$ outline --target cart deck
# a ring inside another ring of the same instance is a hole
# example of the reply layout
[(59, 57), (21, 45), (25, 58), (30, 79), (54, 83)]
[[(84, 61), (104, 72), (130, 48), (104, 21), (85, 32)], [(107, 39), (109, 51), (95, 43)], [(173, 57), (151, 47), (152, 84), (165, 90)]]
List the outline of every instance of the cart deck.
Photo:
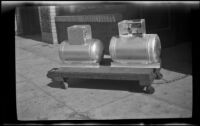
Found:
[(150, 94), (154, 92), (154, 88), (151, 85), (154, 79), (159, 78), (161, 74), (159, 73), (159, 69), (147, 68), (129, 68), (115, 67), (105, 66), (102, 66), (98, 67), (93, 67), (95, 68), (87, 67), (66, 67), (54, 68), (49, 71), (48, 70), (47, 77), (52, 79), (53, 82), (58, 83), (65, 83), (68, 87), (67, 80), (67, 79), (71, 78), (75, 78), (94, 79), (102, 79), (121, 80), (134, 80), (139, 81), (140, 86), (145, 87), (145, 91)]

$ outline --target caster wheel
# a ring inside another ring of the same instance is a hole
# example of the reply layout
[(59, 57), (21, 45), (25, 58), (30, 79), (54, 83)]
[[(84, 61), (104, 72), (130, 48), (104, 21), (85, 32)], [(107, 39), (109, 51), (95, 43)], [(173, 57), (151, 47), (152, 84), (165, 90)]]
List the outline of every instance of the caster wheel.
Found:
[(61, 81), (52, 81), (54, 85), (54, 87), (60, 88), (63, 89), (67, 89), (68, 87), (68, 86), (67, 82)]
[(68, 87), (68, 83), (67, 82), (63, 82), (65, 87), (66, 90)]
[(155, 79), (159, 79), (158, 80), (163, 78), (163, 75), (159, 72), (157, 72), (155, 76)]
[(69, 78), (63, 78), (64, 82), (63, 82), (65, 86), (65, 89), (69, 88), (68, 87), (68, 81), (67, 83), (68, 79)]
[(68, 78), (63, 78), (64, 82), (67, 82), (68, 80)]
[(150, 86), (146, 86), (144, 89), (144, 92), (147, 94), (153, 94), (155, 91), (154, 87)]

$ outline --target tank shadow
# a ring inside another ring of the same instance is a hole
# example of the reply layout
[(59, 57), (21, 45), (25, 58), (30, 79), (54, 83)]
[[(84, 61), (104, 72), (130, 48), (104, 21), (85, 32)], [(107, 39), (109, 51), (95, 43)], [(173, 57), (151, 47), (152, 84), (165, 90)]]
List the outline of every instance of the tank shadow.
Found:
[(51, 82), (46, 85), (53, 88), (66, 89), (66, 87), (64, 83), (59, 83)]
[(139, 81), (132, 81), (118, 80), (114, 80), (98, 79), (70, 79), (69, 82), (69, 87), (72, 88), (84, 88), (93, 89), (110, 90), (116, 90), (127, 91), (140, 93), (143, 92), (141, 86), (139, 85)]
[[(69, 88), (79, 88), (92, 89), (109, 90), (116, 90), (127, 91), (137, 93), (143, 93), (142, 87), (140, 86), (138, 81), (132, 81), (116, 80), (97, 79), (69, 79), (67, 83)], [(52, 82), (46, 85), (53, 88), (65, 89), (67, 89), (66, 88), (65, 84), (58, 83)]]

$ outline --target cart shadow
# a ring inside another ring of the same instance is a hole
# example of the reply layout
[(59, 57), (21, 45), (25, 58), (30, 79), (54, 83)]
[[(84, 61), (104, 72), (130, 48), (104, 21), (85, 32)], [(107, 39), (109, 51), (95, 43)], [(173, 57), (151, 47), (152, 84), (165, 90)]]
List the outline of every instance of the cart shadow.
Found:
[(51, 82), (46, 85), (53, 88), (65, 89), (66, 89), (66, 88), (65, 84), (60, 84), (53, 82)]
[[(127, 91), (137, 93), (143, 93), (142, 87), (140, 86), (138, 81), (134, 81), (120, 80), (115, 80), (97, 79), (69, 79), (68, 82), (68, 88), (78, 88), (91, 89), (108, 90), (116, 90)], [(56, 83), (52, 82), (49, 82), (51, 83), (47, 84), (49, 87), (62, 89), (66, 89), (66, 88), (65, 84)]]

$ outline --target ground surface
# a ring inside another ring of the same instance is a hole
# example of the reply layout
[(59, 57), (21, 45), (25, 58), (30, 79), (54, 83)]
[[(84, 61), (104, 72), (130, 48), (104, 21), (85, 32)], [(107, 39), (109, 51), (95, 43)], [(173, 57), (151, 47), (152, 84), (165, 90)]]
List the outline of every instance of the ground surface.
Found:
[(60, 67), (60, 61), (58, 55), (58, 45), (52, 45), (29, 39), (18, 37), (16, 37), (15, 45), (16, 55), (16, 80), (17, 114), (19, 120), (71, 120), (69, 119), (75, 120), (84, 119), (88, 120), (93, 119), (124, 119), (147, 118), (161, 118), (192, 117), (192, 76), (189, 75), (182, 79), (169, 83), (161, 84), (162, 82), (185, 76), (185, 74), (173, 71), (169, 69), (160, 69), (164, 77), (164, 80), (155, 80), (153, 85), (156, 90), (154, 94), (148, 95), (137, 91), (137, 86), (133, 92), (128, 91), (134, 84), (134, 82), (128, 81), (97, 80), (71, 79), (69, 81), (69, 87), (67, 90), (57, 85), (52, 85), (51, 80), (46, 77), (47, 71), (55, 67)]

